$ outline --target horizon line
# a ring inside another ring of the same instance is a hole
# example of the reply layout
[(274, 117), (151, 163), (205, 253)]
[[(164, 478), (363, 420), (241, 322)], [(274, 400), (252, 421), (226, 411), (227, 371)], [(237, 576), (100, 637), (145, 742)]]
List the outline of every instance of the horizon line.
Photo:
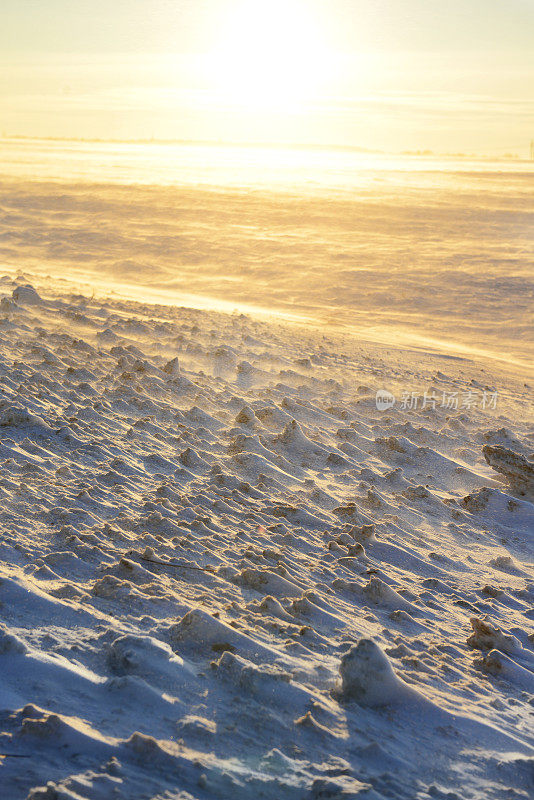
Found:
[[(344, 151), (389, 156), (445, 157), (490, 160), (500, 159), (507, 160), (532, 161), (528, 157), (512, 152), (507, 152), (502, 154), (490, 153), (444, 152), (435, 151), (429, 148), (406, 149), (395, 151), (368, 148), (357, 145), (329, 143), (310, 143), (216, 140), (151, 137), (118, 138), (112, 137), (39, 136), (33, 136), (25, 134), (8, 134), (2, 132), (0, 140), (48, 141), (53, 142), (74, 142), (92, 144), (143, 144), (166, 145), (172, 144), (247, 148)], [(504, 147), (496, 149), (506, 150), (517, 149)]]

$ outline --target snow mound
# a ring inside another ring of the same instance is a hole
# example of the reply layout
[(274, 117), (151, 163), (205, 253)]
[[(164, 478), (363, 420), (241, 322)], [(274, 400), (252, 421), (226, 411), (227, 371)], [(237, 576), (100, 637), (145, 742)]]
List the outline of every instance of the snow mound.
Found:
[(516, 490), (529, 493), (534, 492), (534, 462), (528, 460), (522, 455), (502, 446), (496, 445), (486, 445), (483, 449), (483, 454), (488, 464), (497, 472), (503, 475), (509, 482), (511, 487)]
[(183, 668), (184, 662), (179, 656), (175, 655), (169, 645), (158, 641), (150, 636), (136, 636), (131, 634), (120, 637), (113, 641), (109, 648), (107, 656), (108, 664), (112, 671), (118, 675), (126, 675), (130, 674), (145, 678), (157, 677), (161, 672), (170, 674), (179, 669)]
[(195, 608), (186, 613), (183, 618), (169, 629), (168, 633), (173, 647), (185, 646), (190, 648), (197, 655), (239, 651), (248, 656), (265, 658), (264, 659), (272, 662), (275, 652), (257, 642), (246, 634), (242, 633), (216, 617), (199, 608)]
[(14, 406), (10, 406), (0, 411), (0, 427), (39, 427), (48, 428), (48, 425), (39, 417), (20, 407)]
[(386, 655), (376, 643), (370, 639), (363, 638), (342, 657), (339, 669), (342, 682), (341, 691), (341, 698), (355, 700), (361, 705), (374, 707), (400, 703), (413, 702), (421, 698), (418, 693), (397, 676)]
[(3, 627), (0, 630), (0, 655), (14, 654), (19, 655), (27, 654), (28, 650), (24, 642), (20, 638)]
[(486, 674), (508, 681), (518, 688), (531, 693), (534, 689), (534, 675), (533, 666), (531, 663), (530, 668), (526, 668), (498, 650), (499, 649), (492, 649), (480, 659), (476, 659), (473, 665)]
[(243, 569), (235, 582), (247, 587), (263, 593), (267, 595), (269, 594), (276, 597), (296, 597), (300, 595), (302, 591), (300, 587), (277, 574), (269, 571), (251, 568)]
[(180, 368), (179, 359), (176, 357), (171, 360), (167, 362), (163, 368), (163, 371), (173, 377), (176, 377), (180, 375)]
[(474, 617), (469, 620), (474, 633), (467, 640), (467, 644), (474, 649), (484, 650), (497, 649), (507, 653), (513, 653), (522, 649), (521, 643), (515, 636), (503, 633), (498, 627), (492, 625), (490, 621)]
[(277, 691), (277, 684), (289, 684), (292, 677), (290, 673), (275, 665), (265, 664), (256, 665), (233, 653), (226, 651), (221, 656), (219, 660), (212, 663), (212, 668), (217, 670), (218, 674), (224, 677), (243, 689), (256, 692), (265, 691)]
[(406, 600), (395, 590), (377, 576), (371, 576), (368, 583), (362, 590), (368, 601), (374, 605), (383, 606), (387, 608), (406, 611), (412, 614), (421, 614), (420, 610), (413, 604)]
[(35, 289), (30, 284), (17, 286), (12, 293), (12, 297), (15, 302), (20, 305), (37, 305), (42, 303), (42, 299)]

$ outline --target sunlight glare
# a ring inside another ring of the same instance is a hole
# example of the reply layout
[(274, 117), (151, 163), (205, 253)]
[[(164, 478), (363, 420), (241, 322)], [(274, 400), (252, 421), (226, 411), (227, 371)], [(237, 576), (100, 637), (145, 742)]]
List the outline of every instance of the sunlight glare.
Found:
[(303, 103), (317, 97), (328, 76), (332, 59), (318, 21), (307, 6), (297, 0), (274, 0), (268, 3), (257, 0), (247, 0), (238, 4), (223, 27), (209, 60), (210, 79), (221, 101), (228, 102), (250, 111), (298, 109)]

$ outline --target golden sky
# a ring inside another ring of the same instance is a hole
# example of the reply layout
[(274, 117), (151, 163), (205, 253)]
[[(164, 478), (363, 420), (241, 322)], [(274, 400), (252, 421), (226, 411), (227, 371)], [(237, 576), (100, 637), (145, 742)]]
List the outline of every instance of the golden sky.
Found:
[(102, 138), (162, 138), (216, 141), (352, 145), (386, 150), (431, 149), (438, 152), (525, 153), (534, 134), (534, 0), (451, 0), (447, 3), (425, 0), (185, 0), (3, 0), (0, 33), (0, 132), (9, 135)]

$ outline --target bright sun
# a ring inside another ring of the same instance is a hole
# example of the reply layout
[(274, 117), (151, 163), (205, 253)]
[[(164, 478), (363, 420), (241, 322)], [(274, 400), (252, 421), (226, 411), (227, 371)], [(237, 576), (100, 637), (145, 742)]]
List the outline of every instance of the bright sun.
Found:
[(220, 32), (217, 44), (209, 59), (210, 79), (221, 99), (252, 111), (292, 108), (298, 108), (302, 103), (317, 96), (327, 76), (329, 56), (320, 26), (304, 3), (291, 0), (270, 0), (248, 0), (239, 4)]

